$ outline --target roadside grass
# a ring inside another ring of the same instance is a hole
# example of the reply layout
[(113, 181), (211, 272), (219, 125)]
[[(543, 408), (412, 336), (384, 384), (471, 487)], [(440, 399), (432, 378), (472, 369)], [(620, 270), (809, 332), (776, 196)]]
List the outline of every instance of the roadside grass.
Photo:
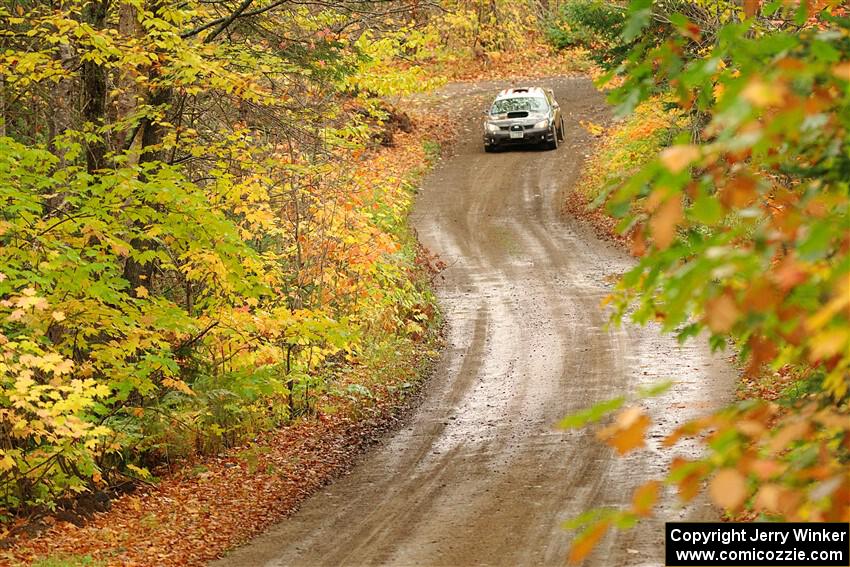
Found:
[(52, 556), (32, 562), (31, 567), (106, 567), (106, 562), (94, 559), (88, 555), (78, 556), (80, 555), (64, 555), (60, 556)]
[[(608, 196), (642, 167), (657, 156), (683, 126), (682, 121), (665, 109), (664, 100), (653, 98), (639, 105), (632, 114), (604, 128), (595, 124), (583, 123), (584, 127), (599, 140), (585, 164), (581, 175), (573, 190), (566, 195), (564, 211), (590, 224), (599, 236), (625, 244), (628, 238), (617, 229), (618, 221), (605, 207)], [(639, 208), (643, 201), (639, 199), (632, 203), (632, 208)]]
[(624, 182), (647, 163), (656, 157), (661, 149), (670, 143), (674, 135), (679, 129), (676, 118), (670, 112), (665, 110), (663, 101), (657, 97), (639, 105), (632, 114), (621, 121), (615, 123), (604, 136), (593, 155), (588, 161), (577, 188), (591, 203), (604, 193)]

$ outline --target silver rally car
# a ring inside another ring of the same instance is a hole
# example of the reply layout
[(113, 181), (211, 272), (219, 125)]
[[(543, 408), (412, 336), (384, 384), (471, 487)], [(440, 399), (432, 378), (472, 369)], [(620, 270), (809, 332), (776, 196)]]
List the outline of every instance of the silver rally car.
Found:
[(484, 147), (486, 152), (492, 152), (502, 147), (520, 144), (539, 144), (554, 150), (564, 138), (564, 126), (560, 108), (551, 89), (545, 89), (538, 87), (524, 87), (503, 90), (498, 94), (489, 110), (485, 111), (484, 130)]

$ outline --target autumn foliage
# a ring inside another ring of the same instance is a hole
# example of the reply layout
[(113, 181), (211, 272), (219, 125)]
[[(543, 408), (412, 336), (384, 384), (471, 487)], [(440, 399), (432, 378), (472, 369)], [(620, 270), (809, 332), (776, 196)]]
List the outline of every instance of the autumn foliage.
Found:
[[(352, 14), (353, 1), (311, 9), (289, 2), (233, 8), (201, 2), (93, 2), (7, 3), (0, 8), (0, 103), (0, 471), (0, 517), (52, 507), (61, 499), (148, 477), (153, 466), (198, 452), (217, 451), (270, 427), (315, 413), (315, 399), (334, 383), (342, 367), (362, 363), (379, 344), (420, 340), (433, 331), (437, 316), (405, 221), (417, 172), (408, 165), (375, 160), (368, 169), (357, 164), (400, 119), (376, 96), (410, 88), (401, 72), (377, 94), (371, 86), (395, 43), (377, 45), (368, 39), (411, 33), (404, 3)], [(372, 29), (363, 19), (380, 19), (382, 26)]]
[[(634, 1), (625, 34), (638, 43), (619, 72), (625, 83), (611, 95), (621, 113), (628, 114), (643, 100), (669, 100), (669, 145), (644, 158), (623, 178), (612, 180), (596, 202), (607, 202), (608, 213), (621, 219), (618, 230), (629, 235), (639, 264), (625, 275), (611, 299), (618, 320), (656, 321), (683, 340), (709, 340), (717, 350), (734, 344), (748, 381), (782, 376), (784, 388), (769, 400), (750, 398), (682, 426), (663, 442), (671, 448), (684, 438), (699, 438), (707, 447), (704, 458), (672, 461), (665, 482), (676, 487), (683, 502), (693, 499), (707, 481), (712, 501), (730, 514), (774, 520), (848, 521), (850, 512), (850, 236), (848, 172), (850, 168), (850, 18), (839, 2), (746, 4), (703, 2), (689, 4), (687, 16), (671, 4)], [(590, 550), (583, 542), (598, 539), (598, 522), (625, 527), (646, 510), (652, 488), (640, 488), (633, 509), (590, 516), (586, 533), (578, 539), (579, 559)], [(627, 407), (600, 436), (619, 450), (638, 448), (635, 407)]]

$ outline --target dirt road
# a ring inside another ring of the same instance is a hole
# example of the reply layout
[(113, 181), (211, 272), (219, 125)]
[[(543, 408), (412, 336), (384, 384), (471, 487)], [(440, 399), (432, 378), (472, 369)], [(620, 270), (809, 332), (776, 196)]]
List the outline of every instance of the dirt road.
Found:
[[(445, 99), (471, 108), (464, 138), (457, 151), (427, 178), (415, 206), (414, 222), (422, 242), (448, 264), (439, 293), (448, 321), (448, 345), (419, 406), (405, 427), (368, 453), (352, 473), (308, 500), (302, 510), (216, 565), (379, 566), (563, 565), (571, 535), (559, 523), (590, 507), (628, 502), (633, 488), (660, 473), (666, 457), (653, 448), (619, 460), (589, 432), (558, 432), (552, 425), (566, 413), (668, 377), (681, 382), (663, 397), (646, 402), (655, 420), (652, 442), (690, 416), (730, 396), (733, 369), (720, 357), (711, 355), (703, 344), (681, 347), (652, 327), (608, 330), (598, 302), (610, 289), (610, 276), (626, 270), (633, 260), (559, 213), (562, 192), (570, 189), (592, 144), (579, 119), (601, 119), (605, 112), (602, 98), (587, 79), (548, 79), (565, 112), (567, 142), (558, 151), (516, 151), (485, 155), (480, 144), (479, 117), (488, 97), (505, 85), (497, 83), (446, 87)], [(634, 530), (606, 538), (587, 563), (600, 566), (661, 565), (663, 558), (663, 520), (709, 518), (713, 512), (703, 502), (683, 509), (667, 493), (661, 517)]]

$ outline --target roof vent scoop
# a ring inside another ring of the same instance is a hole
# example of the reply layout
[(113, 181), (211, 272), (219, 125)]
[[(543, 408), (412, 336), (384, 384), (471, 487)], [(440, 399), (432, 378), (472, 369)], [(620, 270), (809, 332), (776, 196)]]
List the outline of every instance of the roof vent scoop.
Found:
[(528, 111), (512, 111), (507, 113), (507, 118), (521, 118), (526, 117), (530, 114), (529, 113)]

